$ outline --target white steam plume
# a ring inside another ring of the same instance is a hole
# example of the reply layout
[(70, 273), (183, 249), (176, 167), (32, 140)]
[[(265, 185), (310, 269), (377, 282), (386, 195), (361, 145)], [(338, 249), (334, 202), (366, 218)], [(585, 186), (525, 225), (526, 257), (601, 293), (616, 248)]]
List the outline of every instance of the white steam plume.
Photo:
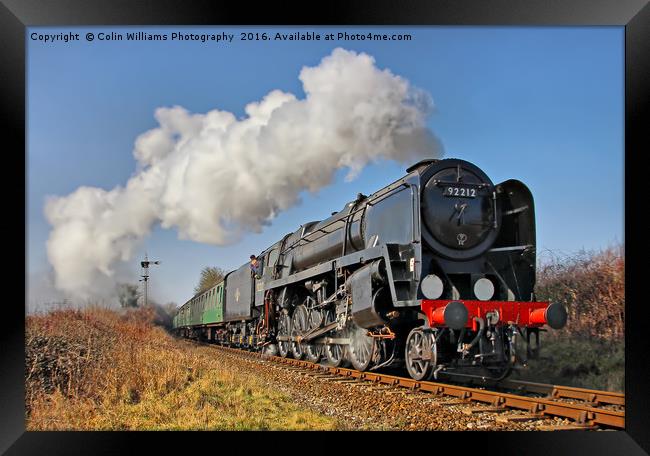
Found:
[(351, 179), (368, 163), (381, 159), (390, 159), (405, 163), (424, 157), (441, 156), (441, 144), (424, 124), (433, 107), (430, 96), (389, 71), (377, 69), (371, 56), (337, 48), (316, 67), (303, 67), (299, 76), (306, 95), (304, 100), (275, 89), (259, 101), (246, 105), (246, 117), (238, 119), (230, 112), (215, 110), (202, 114), (191, 114), (181, 107), (159, 108), (154, 114), (160, 126), (140, 135), (135, 142), (134, 155), (138, 162), (138, 172), (125, 184), (108, 191), (91, 187), (81, 187), (66, 197), (49, 197), (44, 212), (53, 228), (47, 244), (48, 259), (54, 267), (57, 287), (82, 298), (98, 293), (97, 288), (110, 285), (119, 263), (130, 259), (136, 246), (158, 222), (165, 228), (176, 228), (180, 238), (220, 245), (235, 242), (245, 230), (258, 232), (278, 213), (298, 203), (301, 190), (316, 191), (329, 184), (338, 168), (347, 168)]

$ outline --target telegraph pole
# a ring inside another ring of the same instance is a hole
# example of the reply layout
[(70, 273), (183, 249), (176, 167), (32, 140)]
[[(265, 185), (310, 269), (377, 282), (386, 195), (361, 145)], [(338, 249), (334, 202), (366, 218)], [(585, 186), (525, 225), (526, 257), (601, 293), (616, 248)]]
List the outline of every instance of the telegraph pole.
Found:
[(142, 273), (141, 278), (142, 276), (141, 282), (144, 282), (144, 307), (146, 307), (148, 302), (148, 289), (149, 267), (151, 265), (159, 265), (161, 261), (149, 261), (146, 251), (144, 261), (141, 261)]

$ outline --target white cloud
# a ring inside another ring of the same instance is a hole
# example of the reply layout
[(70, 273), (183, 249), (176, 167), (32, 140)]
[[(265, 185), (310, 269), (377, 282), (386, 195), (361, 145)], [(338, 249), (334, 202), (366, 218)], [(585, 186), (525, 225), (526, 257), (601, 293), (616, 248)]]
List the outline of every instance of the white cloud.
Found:
[(84, 298), (97, 294), (105, 287), (114, 289), (115, 271), (121, 263), (130, 259), (134, 249), (156, 223), (177, 230), (180, 238), (220, 245), (236, 242), (244, 231), (259, 232), (276, 214), (297, 204), (301, 190), (316, 191), (331, 183), (337, 169), (348, 168), (351, 179), (367, 164), (384, 158), (409, 163), (423, 157), (436, 157), (442, 154), (441, 144), (426, 127), (425, 119), (434, 107), (430, 96), (389, 71), (377, 69), (371, 56), (337, 48), (316, 67), (304, 67), (299, 75), (306, 95), (304, 100), (275, 89), (259, 101), (245, 107), (246, 117), (238, 119), (231, 113), (215, 109), (204, 114), (191, 114), (181, 107), (159, 108), (154, 114), (160, 126), (141, 135), (135, 140), (134, 156), (138, 163), (138, 171), (125, 186), (108, 191), (83, 186), (66, 197), (50, 197), (45, 206), (46, 217), (53, 227), (47, 244), (48, 258), (54, 268), (57, 288)]

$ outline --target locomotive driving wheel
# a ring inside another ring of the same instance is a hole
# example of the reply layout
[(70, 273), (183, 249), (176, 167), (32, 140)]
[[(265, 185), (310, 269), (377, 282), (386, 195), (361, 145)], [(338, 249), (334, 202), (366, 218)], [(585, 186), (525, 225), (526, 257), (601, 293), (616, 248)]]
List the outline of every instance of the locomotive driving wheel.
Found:
[[(291, 319), (287, 312), (283, 312), (279, 319), (278, 324), (278, 336), (290, 336), (291, 326)], [(286, 340), (278, 340), (278, 352), (280, 356), (285, 358), (289, 356), (290, 352), (290, 341)]]
[[(322, 345), (311, 342), (311, 343), (304, 343), (306, 359), (311, 362), (316, 363), (319, 361), (322, 355)], [(323, 319), (323, 314), (317, 309), (311, 309), (309, 312), (309, 329), (313, 330), (320, 327), (322, 323)]]
[[(347, 346), (345, 345), (333, 343), (327, 343), (322, 347), (323, 354), (330, 365), (334, 367), (340, 367), (346, 364), (347, 350)], [(324, 324), (327, 325), (335, 321), (336, 321), (337, 316), (333, 309), (324, 311)], [(329, 334), (328, 338), (340, 338), (342, 339), (347, 338), (347, 330), (345, 329), (338, 331), (334, 331)]]
[(371, 366), (376, 349), (375, 339), (369, 335), (367, 330), (354, 325), (349, 332), (350, 343), (348, 350), (349, 360), (354, 368), (360, 371), (365, 371)]
[[(331, 343), (329, 343), (324, 345), (323, 351), (328, 363), (334, 367), (341, 367), (345, 363), (346, 359), (346, 345)], [(335, 338), (346, 338), (347, 334), (346, 330), (335, 332), (332, 336)]]
[(306, 359), (311, 362), (316, 363), (320, 360), (322, 353), (322, 346), (319, 344), (315, 344), (311, 343), (309, 344), (305, 344), (305, 351)]
[(437, 348), (434, 334), (430, 331), (424, 331), (422, 327), (417, 327), (410, 332), (407, 338), (405, 346), (405, 361), (408, 373), (414, 380), (423, 380), (431, 377), (433, 370), (437, 363)]
[[(298, 305), (295, 309), (291, 321), (291, 329), (290, 333), (292, 337), (300, 337), (306, 333), (309, 328), (309, 317), (307, 309), (304, 305)], [(290, 344), (292, 353), (293, 353), (295, 359), (303, 359), (306, 353), (306, 343), (300, 342), (293, 339)]]

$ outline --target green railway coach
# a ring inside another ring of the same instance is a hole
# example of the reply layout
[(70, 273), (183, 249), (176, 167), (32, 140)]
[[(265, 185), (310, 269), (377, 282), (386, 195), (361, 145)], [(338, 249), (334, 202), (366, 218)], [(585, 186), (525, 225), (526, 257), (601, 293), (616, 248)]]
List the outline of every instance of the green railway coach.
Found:
[(222, 281), (204, 292), (196, 295), (182, 306), (178, 310), (173, 320), (173, 325), (174, 329), (187, 333), (194, 331), (198, 331), (201, 333), (207, 333), (210, 326), (223, 322), (224, 282)]

